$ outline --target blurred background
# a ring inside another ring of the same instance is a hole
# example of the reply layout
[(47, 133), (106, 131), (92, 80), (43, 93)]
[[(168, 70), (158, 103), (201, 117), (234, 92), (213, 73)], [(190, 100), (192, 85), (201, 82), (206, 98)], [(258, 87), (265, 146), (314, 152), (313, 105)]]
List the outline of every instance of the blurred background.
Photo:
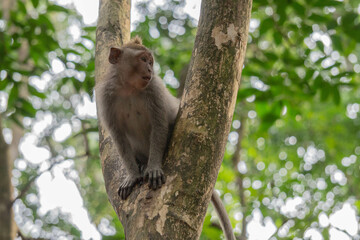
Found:
[[(246, 58), (232, 126), (216, 187), (224, 202), (238, 239), (260, 240), (290, 239), (337, 240), (360, 239), (359, 224), (360, 198), (360, 61), (360, 0), (256, 0), (253, 4)], [(99, 0), (0, 0), (0, 91), (1, 135), (9, 146), (9, 157), (11, 161), (14, 218), (19, 230), (19, 239), (124, 239), (122, 227), (108, 201), (104, 186), (99, 157), (97, 120), (94, 96), (94, 61), (96, 24)], [(178, 90), (185, 77), (192, 50), (202, 1), (178, 0), (138, 1), (132, 1), (131, 35), (141, 35), (144, 44), (153, 51), (156, 59), (155, 69), (175, 96), (180, 95)], [(215, 211), (210, 204), (204, 223), (201, 239), (224, 239)], [(0, 175), (0, 182), (10, 181), (4, 175)]]

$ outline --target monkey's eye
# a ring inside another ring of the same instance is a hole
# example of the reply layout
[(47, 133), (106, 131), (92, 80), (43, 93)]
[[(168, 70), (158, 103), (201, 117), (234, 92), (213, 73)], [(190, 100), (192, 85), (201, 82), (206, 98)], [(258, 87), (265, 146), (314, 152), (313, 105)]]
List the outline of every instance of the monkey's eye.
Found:
[(149, 62), (151, 66), (153, 65), (153, 61), (151, 61)]
[(141, 57), (141, 60), (145, 62), (148, 60), (144, 57)]

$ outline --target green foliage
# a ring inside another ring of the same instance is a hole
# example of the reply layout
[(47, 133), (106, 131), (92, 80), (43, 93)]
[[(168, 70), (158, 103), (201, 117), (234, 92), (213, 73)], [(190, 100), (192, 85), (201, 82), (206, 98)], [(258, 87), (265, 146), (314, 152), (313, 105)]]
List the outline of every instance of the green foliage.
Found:
[[(231, 133), (216, 187), (220, 192), (237, 235), (244, 231), (248, 234), (254, 234), (241, 227), (253, 220), (256, 210), (261, 212), (260, 224), (272, 223), (277, 227), (273, 235), (277, 239), (303, 238), (306, 231), (311, 228), (318, 230), (325, 239), (329, 239), (329, 230), (333, 225), (319, 225), (319, 215), (324, 213), (327, 217), (336, 212), (346, 201), (360, 212), (359, 172), (360, 167), (359, 160), (360, 154), (359, 95), (360, 17), (357, 9), (360, 1), (312, 0), (279, 1), (254, 0), (247, 52)], [(104, 239), (125, 239), (123, 229), (107, 199), (99, 160), (97, 120), (92, 116), (79, 114), (79, 108), (87, 101), (93, 101), (95, 26), (84, 26), (75, 12), (46, 0), (17, 1), (8, 21), (4, 21), (5, 27), (0, 30), (0, 100), (6, 99), (6, 104), (0, 103), (1, 114), (5, 117), (4, 126), (11, 129), (16, 125), (22, 126), (27, 134), (34, 135), (35, 124), (46, 116), (52, 119), (45, 129), (36, 135), (36, 145), (49, 150), (51, 157), (43, 163), (30, 163), (22, 155), (15, 161), (14, 176), (14, 186), (20, 193), (29, 181), (46, 172), (54, 173), (56, 166), (67, 161), (74, 164), (65, 171), (76, 171), (76, 177), (69, 173), (65, 175), (76, 183), (92, 220), (97, 226)], [(196, 21), (186, 14), (180, 13), (185, 1), (171, 1), (150, 11), (147, 2), (137, 6), (143, 17), (135, 26), (132, 36), (139, 35), (143, 38), (143, 43), (154, 52), (157, 72), (175, 92), (190, 60), (196, 31)], [(59, 209), (43, 214), (38, 213), (40, 202), (28, 200), (40, 198), (37, 187), (34, 183), (15, 204), (20, 210), (15, 213), (21, 220), (18, 224), (22, 230), (26, 221), (41, 223), (41, 235), (53, 239), (65, 236), (78, 240), (82, 235), (66, 215)], [(223, 237), (211, 206), (205, 218), (201, 239), (219, 239)], [(61, 142), (54, 137), (54, 133), (64, 122), (71, 125), (71, 134)], [(67, 32), (70, 23), (80, 27), (83, 35), (75, 42)], [(286, 203), (301, 199), (296, 212), (285, 209)], [(55, 60), (65, 68), (59, 73), (50, 68)], [(26, 161), (26, 168), (20, 167), (22, 161)], [(240, 162), (236, 162), (236, 154), (240, 155)], [(334, 179), (334, 173), (344, 177)], [(41, 88), (39, 82), (47, 84)]]
[[(37, 146), (49, 149), (51, 157), (43, 163), (35, 164), (25, 159), (21, 152), (14, 165), (25, 162), (27, 168), (19, 170), (15, 166), (15, 187), (22, 198), (15, 202), (19, 228), (25, 236), (51, 238), (55, 239), (66, 236), (71, 236), (75, 239), (81, 239), (81, 233), (71, 220), (71, 216), (59, 209), (40, 214), (38, 210), (40, 206), (38, 189), (36, 184), (27, 185), (30, 181), (35, 183), (38, 177), (47, 172), (51, 172), (58, 165), (65, 161), (74, 161), (78, 169), (86, 169), (88, 164), (90, 173), (86, 171), (80, 171), (83, 189), (93, 193), (93, 189), (97, 189), (98, 195), (94, 194), (92, 199), (97, 203), (89, 201), (88, 207), (101, 214), (96, 219), (97, 223), (106, 213), (111, 212), (111, 207), (106, 204), (107, 199), (103, 185), (100, 164), (98, 158), (97, 123), (94, 117), (81, 117), (76, 114), (76, 110), (82, 103), (85, 96), (91, 97), (94, 84), (94, 52), (90, 45), (94, 46), (95, 38), (95, 27), (87, 27), (82, 30), (84, 38), (75, 43), (66, 31), (70, 24), (81, 24), (81, 20), (74, 11), (47, 0), (36, 0), (28, 1), (17, 0), (9, 12), (9, 19), (1, 20), (4, 25), (0, 30), (0, 74), (1, 113), (5, 118), (4, 127), (13, 129), (15, 125), (21, 126), (27, 134), (36, 137)], [(65, 122), (71, 123), (74, 137), (70, 137), (61, 143), (53, 138), (54, 131)], [(34, 132), (33, 129), (37, 122), (43, 119), (44, 115), (53, 118), (52, 122), (41, 132)], [(41, 223), (41, 230), (34, 235), (28, 231), (25, 225), (26, 221), (34, 225)], [(65, 68), (62, 72), (56, 73), (51, 67), (54, 60), (62, 62)], [(74, 156), (68, 155), (67, 151), (77, 145)], [(93, 179), (89, 185), (86, 180), (89, 176)], [(84, 138), (87, 138), (88, 146), (84, 146)], [(78, 75), (82, 73), (87, 76), (83, 79)], [(73, 127), (80, 123), (81, 128)], [(49, 165), (45, 170), (42, 164)], [(64, 19), (60, 23), (57, 19)], [(29, 201), (28, 199), (38, 199)]]

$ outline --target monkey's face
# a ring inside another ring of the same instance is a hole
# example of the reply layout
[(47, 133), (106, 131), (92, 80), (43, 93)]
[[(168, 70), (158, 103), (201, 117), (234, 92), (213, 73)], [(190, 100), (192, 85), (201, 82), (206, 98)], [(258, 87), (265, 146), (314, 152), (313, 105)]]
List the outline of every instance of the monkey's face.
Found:
[(142, 49), (141, 50), (137, 49), (127, 48), (128, 47), (120, 49), (116, 48), (110, 48), (109, 63), (116, 65), (119, 74), (121, 74), (121, 78), (119, 78), (119, 84), (122, 85), (128, 86), (132, 89), (142, 90), (148, 86), (151, 81), (153, 77), (153, 58), (152, 54), (148, 50)]
[(133, 79), (131, 80), (133, 83), (132, 85), (137, 89), (142, 89), (148, 86), (151, 81), (153, 77), (153, 57), (151, 53), (147, 51), (143, 51), (139, 53), (138, 53), (134, 56), (133, 60), (135, 60), (132, 65), (133, 69)]

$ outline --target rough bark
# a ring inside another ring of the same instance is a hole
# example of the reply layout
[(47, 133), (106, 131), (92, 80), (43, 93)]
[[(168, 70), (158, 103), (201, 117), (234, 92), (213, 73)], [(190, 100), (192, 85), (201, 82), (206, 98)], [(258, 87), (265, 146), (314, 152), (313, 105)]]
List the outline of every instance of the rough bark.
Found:
[[(104, 178), (109, 199), (123, 225), (127, 239), (199, 239), (203, 222), (222, 160), (233, 114), (245, 53), (252, 0), (204, 0), (202, 4), (199, 25), (192, 57), (182, 98), (180, 110), (170, 146), (164, 164), (164, 171), (167, 178), (166, 184), (160, 189), (155, 191), (149, 189), (147, 185), (136, 188), (127, 200), (121, 201), (116, 192), (123, 175), (123, 169), (108, 134), (101, 129), (100, 136), (100, 149)], [(101, 81), (104, 75), (107, 55), (109, 46), (118, 44), (128, 40), (129, 26), (129, 1), (111, 1), (107, 0), (100, 3), (99, 23), (97, 33), (96, 64), (96, 82)]]
[(11, 178), (12, 162), (9, 156), (9, 149), (7, 144), (4, 139), (2, 132), (2, 120), (0, 114), (0, 177), (1, 175), (0, 187), (0, 239), (8, 240), (15, 239), (16, 230), (16, 226), (14, 222), (14, 217), (11, 205), (13, 189), (12, 190)]

